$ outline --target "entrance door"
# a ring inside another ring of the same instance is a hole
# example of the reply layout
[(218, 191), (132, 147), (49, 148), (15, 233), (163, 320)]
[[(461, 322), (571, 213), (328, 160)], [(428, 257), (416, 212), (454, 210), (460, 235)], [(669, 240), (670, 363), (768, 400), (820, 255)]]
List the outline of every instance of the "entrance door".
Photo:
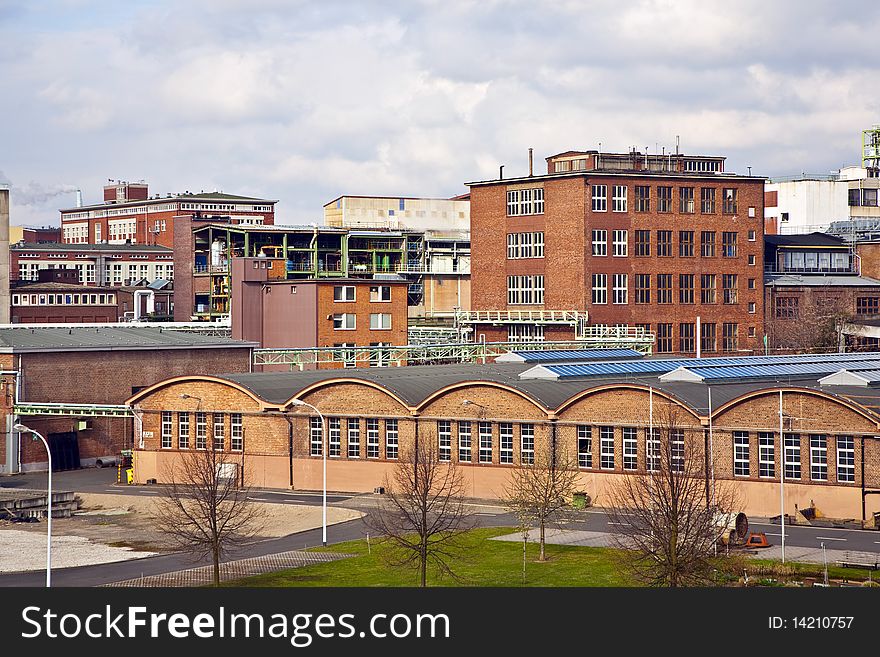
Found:
[(53, 462), (53, 471), (60, 471), (76, 469), (80, 468), (80, 459), (78, 447), (78, 440), (76, 432), (66, 432), (62, 433), (48, 433), (48, 440)]

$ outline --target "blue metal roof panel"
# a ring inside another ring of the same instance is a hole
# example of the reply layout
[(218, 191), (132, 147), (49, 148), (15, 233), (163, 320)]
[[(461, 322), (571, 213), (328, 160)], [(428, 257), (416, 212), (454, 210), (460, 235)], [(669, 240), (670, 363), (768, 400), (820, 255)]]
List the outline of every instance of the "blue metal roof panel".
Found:
[(630, 349), (597, 349), (595, 350), (557, 350), (535, 351), (513, 351), (516, 355), (521, 357), (526, 362), (576, 361), (585, 360), (617, 359), (626, 358), (639, 358), (643, 356), (640, 352)]

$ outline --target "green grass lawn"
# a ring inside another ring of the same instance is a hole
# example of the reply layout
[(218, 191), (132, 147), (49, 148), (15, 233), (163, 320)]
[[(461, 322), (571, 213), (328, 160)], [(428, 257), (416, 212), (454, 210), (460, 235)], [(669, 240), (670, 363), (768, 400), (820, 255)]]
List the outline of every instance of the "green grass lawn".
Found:
[[(227, 586), (278, 587), (297, 586), (355, 586), (404, 587), (417, 585), (418, 575), (415, 569), (389, 565), (382, 555), (386, 549), (373, 539), (370, 553), (364, 539), (316, 549), (358, 555), (352, 558), (256, 576), (233, 582)], [(458, 579), (429, 572), (428, 586), (522, 586), (522, 543), (488, 540), (493, 537), (512, 533), (512, 528), (480, 528), (468, 532), (462, 537), (460, 557), (450, 564)], [(546, 545), (547, 562), (537, 563), (538, 545), (529, 542), (527, 555), (526, 586), (541, 587), (570, 586), (634, 586), (634, 582), (621, 572), (615, 561), (615, 549)]]

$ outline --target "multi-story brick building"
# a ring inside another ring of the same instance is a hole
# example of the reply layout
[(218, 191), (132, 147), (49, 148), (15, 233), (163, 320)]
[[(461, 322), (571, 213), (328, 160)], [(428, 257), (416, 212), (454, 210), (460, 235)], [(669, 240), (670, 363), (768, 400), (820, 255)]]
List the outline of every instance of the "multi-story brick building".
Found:
[(763, 333), (763, 296), (762, 291), (764, 178), (725, 173), (723, 157), (601, 153), (597, 151), (569, 152), (547, 157), (547, 174), (469, 183), (471, 194), (472, 280), (471, 313), (463, 313), (462, 320), (474, 326), (474, 336), (491, 341), (517, 340), (572, 340), (587, 331), (617, 326), (647, 330), (656, 336), (655, 352), (664, 353), (726, 352), (759, 349)]
[(164, 246), (137, 244), (76, 244), (54, 243), (19, 243), (10, 246), (10, 278), (13, 283), (38, 281), (40, 271), (52, 269), (77, 269), (81, 283), (85, 285), (108, 286), (121, 286), (145, 279), (151, 282), (158, 279), (174, 280), (174, 257), (172, 249)]
[(215, 191), (194, 193), (189, 191), (182, 193), (150, 196), (147, 184), (118, 181), (104, 186), (104, 203), (61, 210), (62, 241), (68, 244), (137, 244), (173, 246), (173, 218), (182, 214), (198, 219), (221, 215), (233, 217), (235, 222), (245, 224), (270, 225), (274, 223), (274, 206), (278, 201), (233, 195)]

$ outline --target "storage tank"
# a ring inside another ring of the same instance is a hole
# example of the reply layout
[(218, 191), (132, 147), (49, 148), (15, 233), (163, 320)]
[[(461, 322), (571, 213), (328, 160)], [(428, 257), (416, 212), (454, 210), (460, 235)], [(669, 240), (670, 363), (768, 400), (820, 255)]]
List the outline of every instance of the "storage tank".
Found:
[(211, 245), (211, 267), (220, 267), (226, 265), (226, 256), (225, 252), (226, 248), (225, 241), (216, 238)]

